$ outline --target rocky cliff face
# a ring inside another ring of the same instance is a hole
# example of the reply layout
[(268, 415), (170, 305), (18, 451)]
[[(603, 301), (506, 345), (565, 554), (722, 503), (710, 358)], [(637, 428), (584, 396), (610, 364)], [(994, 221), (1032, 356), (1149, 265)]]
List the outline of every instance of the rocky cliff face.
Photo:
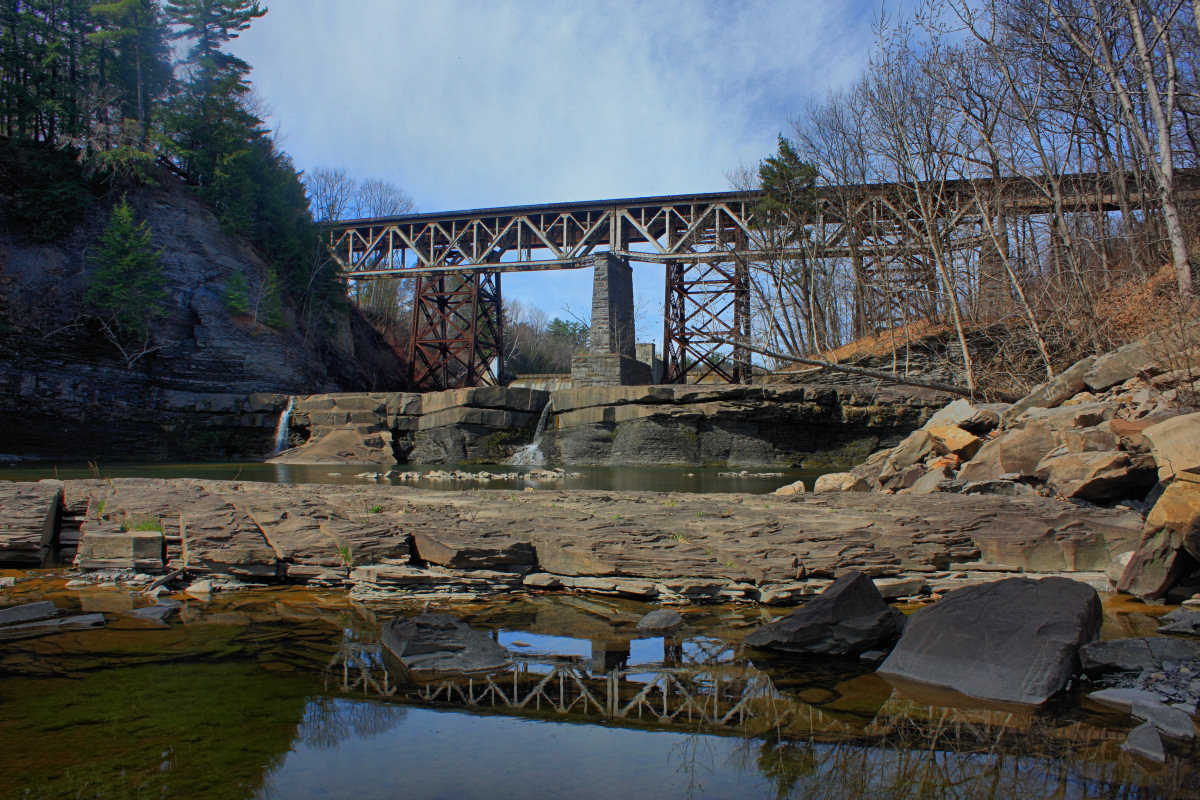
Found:
[(401, 388), (402, 363), (385, 343), (354, 311), (329, 312), (316, 321), (300, 320), (285, 298), (285, 324), (274, 328), (226, 310), (226, 283), (237, 270), (244, 275), (252, 300), (268, 269), (256, 251), (241, 238), (224, 233), (212, 211), (177, 186), (146, 189), (128, 199), (153, 231), (153, 246), (162, 249), (161, 263), (169, 293), (162, 316), (155, 321), (156, 350), (130, 365), (86, 323), (81, 302), (94, 244), (107, 215), (99, 208), (67, 238), (50, 244), (34, 244), (0, 232), (0, 452), (47, 457), (190, 459), (261, 455), (268, 449), (279, 403), (248, 401), (250, 393), (301, 393)]

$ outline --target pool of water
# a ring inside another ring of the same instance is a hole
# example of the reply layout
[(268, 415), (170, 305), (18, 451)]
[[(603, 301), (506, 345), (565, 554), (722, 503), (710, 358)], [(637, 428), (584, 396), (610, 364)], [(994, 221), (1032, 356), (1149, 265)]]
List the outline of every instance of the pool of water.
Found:
[[(162, 626), (123, 615), (141, 601), (117, 587), (67, 591), (61, 578), (41, 577), (0, 593), (0, 605), (48, 597), (62, 607), (105, 612), (108, 627), (0, 644), (0, 797), (377, 798), (722, 798), (1195, 797), (1200, 791), (1194, 751), (1171, 747), (1168, 763), (1155, 770), (1132, 760), (1118, 749), (1132, 722), (1068, 697), (1041, 711), (964, 707), (905, 697), (859, 662), (776, 661), (741, 646), (744, 635), (776, 612), (753, 607), (683, 608), (687, 628), (669, 637), (641, 634), (635, 624), (649, 606), (607, 599), (531, 596), (446, 608), (509, 647), (514, 664), (487, 677), (408, 680), (377, 642), (381, 621), (422, 609), (404, 604), (361, 605), (341, 595), (283, 587), (220, 595), (205, 603), (182, 596), (181, 616)], [(1123, 631), (1145, 626), (1134, 612), (1116, 612), (1107, 624)]]
[(745, 468), (718, 468), (681, 466), (629, 467), (598, 467), (580, 466), (563, 468), (578, 476), (551, 481), (530, 479), (529, 474), (541, 467), (501, 465), (404, 465), (389, 468), (376, 465), (297, 465), (254, 462), (238, 463), (171, 463), (101, 464), (94, 467), (81, 463), (16, 462), (0, 465), (0, 480), (29, 481), (47, 478), (74, 479), (101, 477), (197, 478), (288, 483), (333, 483), (362, 485), (365, 481), (358, 474), (386, 472), (390, 470), (426, 473), (459, 470), (474, 473), (486, 472), (499, 477), (488, 480), (439, 480), (424, 478), (414, 481), (393, 479), (380, 482), (440, 489), (490, 489), (538, 488), (712, 493), (717, 492), (767, 493), (796, 480), (804, 480), (810, 488), (817, 477), (830, 470), (817, 469)]

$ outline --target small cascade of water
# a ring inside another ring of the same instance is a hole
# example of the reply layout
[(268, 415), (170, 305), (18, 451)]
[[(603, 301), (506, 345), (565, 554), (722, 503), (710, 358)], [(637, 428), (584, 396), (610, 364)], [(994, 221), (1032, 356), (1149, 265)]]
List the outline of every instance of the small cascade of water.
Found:
[(552, 408), (552, 400), (549, 400), (543, 409), (539, 418), (532, 441), (515, 452), (507, 463), (511, 465), (540, 465), (544, 463), (544, 456), (540, 448), (540, 442), (544, 435), (548, 418)]
[(290, 416), (293, 409), (294, 397), (289, 396), (285, 407), (281, 413), (275, 432), (274, 445), (271, 454), (272, 457), (279, 454), (285, 449), (290, 425)]

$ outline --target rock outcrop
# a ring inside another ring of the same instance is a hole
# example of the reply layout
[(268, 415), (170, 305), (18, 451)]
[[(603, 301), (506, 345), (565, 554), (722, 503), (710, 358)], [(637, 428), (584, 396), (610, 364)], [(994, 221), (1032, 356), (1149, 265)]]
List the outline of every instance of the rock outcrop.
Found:
[[(89, 552), (88, 535), (100, 533), (108, 553), (125, 554), (126, 563), (105, 562), (105, 568), (185, 569), (194, 577), (215, 573), (255, 582), (352, 581), (367, 596), (484, 595), (521, 586), (531, 590), (566, 590), (677, 602), (750, 601), (784, 605), (815, 595), (846, 572), (864, 572), (890, 598), (945, 591), (1005, 574), (1083, 572), (1082, 580), (1104, 580), (1101, 571), (1116, 553), (1130, 551), (1142, 528), (1139, 515), (1126, 510), (1082, 509), (1041, 497), (1004, 498), (950, 494), (887, 497), (874, 493), (828, 493), (783, 499), (761, 495), (715, 495), (543, 490), (514, 492), (442, 491), (376, 484), (359, 487), (192, 480), (117, 479), (61, 482), (66, 506), (86, 508), (80, 552)], [(166, 552), (155, 565), (138, 564), (138, 548), (117, 549), (120, 537), (162, 539)], [(0, 484), (0, 498), (27, 493), (33, 484)]]
[[(129, 365), (81, 315), (89, 247), (104, 225), (104, 211), (98, 207), (72, 238), (48, 244), (32, 244), (0, 236), (0, 438), (0, 453), (73, 459), (214, 460), (264, 456), (270, 452), (272, 433), (286, 394), (363, 389), (372, 386), (391, 387), (404, 372), (400, 360), (356, 312), (344, 311), (309, 321), (284, 298), (281, 324), (274, 327), (228, 310), (226, 299), (230, 276), (241, 274), (252, 295), (268, 273), (268, 265), (245, 240), (224, 230), (212, 210), (182, 188), (166, 182), (128, 196), (139, 217), (150, 225), (153, 247), (159, 248), (168, 297), (153, 324), (155, 350)], [(250, 398), (255, 394), (275, 396), (269, 403)]]
[[(716, 465), (792, 465), (813, 468), (854, 465), (879, 446), (893, 444), (921, 424), (947, 397), (930, 392), (894, 390), (861, 391), (801, 386), (764, 387), (758, 386), (585, 387), (552, 392), (513, 387), (484, 387), (421, 394), (381, 393), (350, 395), (319, 395), (295, 398), (291, 422), (292, 437), (305, 443), (273, 459), (285, 463), (501, 463), (530, 442), (545, 411), (545, 431), (538, 444), (548, 463), (611, 465), (663, 464)], [(867, 484), (851, 480), (860, 489)]]
[[(1109, 568), (1117, 587), (1147, 600), (1159, 600), (1171, 593), (1178, 601), (1200, 591), (1200, 413), (1189, 408), (1200, 394), (1200, 369), (1185, 367), (1200, 354), (1200, 328), (1194, 325), (1172, 335), (1154, 335), (1107, 354), (1085, 358), (1012, 405), (978, 404), (960, 399), (944, 407), (895, 447), (876, 452), (851, 472), (873, 490), (898, 494), (956, 493), (1016, 496), (1035, 493), (1080, 502), (1125, 506), (1148, 514), (1136, 552)], [(839, 477), (838, 486), (847, 487), (853, 483)]]
[(946, 688), (980, 699), (1037, 705), (1059, 691), (1077, 670), (1079, 647), (1098, 637), (1101, 620), (1101, 605), (1095, 589), (1066, 579), (1051, 577), (1040, 580), (1014, 578), (953, 591), (935, 604), (913, 613), (898, 643), (878, 670), (881, 675)]

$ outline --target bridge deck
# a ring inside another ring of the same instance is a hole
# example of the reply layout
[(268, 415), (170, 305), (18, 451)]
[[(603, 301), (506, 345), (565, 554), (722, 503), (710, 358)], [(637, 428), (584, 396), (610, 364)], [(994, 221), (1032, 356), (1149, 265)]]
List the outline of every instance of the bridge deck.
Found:
[[(981, 208), (999, 208), (1012, 215), (1045, 215), (1059, 206), (1070, 212), (1120, 210), (1122, 196), (1133, 206), (1155, 206), (1157, 197), (1129, 180), (1122, 193), (1107, 174), (1082, 174), (1060, 178), (1057, 200), (1044, 183), (1029, 179), (957, 180), (920, 184), (885, 183), (815, 187), (809, 211), (801, 221), (810, 235), (804, 247), (778, 245), (778, 221), (763, 220), (760, 205), (762, 191), (738, 191), (611, 199), (450, 211), (342, 221), (328, 225), (331, 251), (347, 277), (366, 278), (394, 275), (528, 271), (580, 268), (590, 254), (606, 250), (638, 262), (730, 262), (792, 257), (829, 258), (869, 255), (893, 257), (921, 252), (918, 200), (946, 222), (949, 249), (980, 246), (988, 240), (980, 229)], [(1200, 200), (1200, 172), (1188, 171), (1181, 200)]]

